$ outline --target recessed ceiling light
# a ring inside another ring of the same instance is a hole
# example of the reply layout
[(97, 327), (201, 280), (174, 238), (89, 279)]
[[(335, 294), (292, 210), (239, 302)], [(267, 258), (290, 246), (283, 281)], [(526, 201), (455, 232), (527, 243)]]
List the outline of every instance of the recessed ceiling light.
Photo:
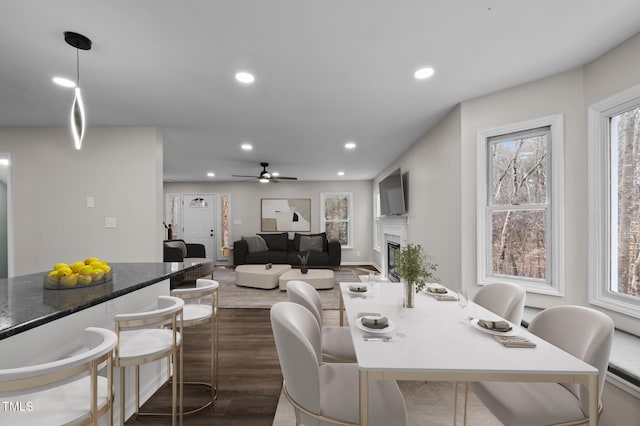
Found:
[(273, 172), (271, 172), (271, 174), (273, 177), (277, 177), (280, 176), (279, 172), (275, 171)]
[(246, 151), (250, 151), (254, 148), (253, 147), (250, 143), (244, 143), (241, 145), (241, 149)]
[(54, 83), (60, 86), (67, 88), (72, 88), (76, 87), (76, 83), (66, 78), (62, 77), (53, 77), (52, 80)]
[(207, 175), (209, 177), (215, 177), (215, 173), (213, 172), (208, 172)]
[(343, 171), (338, 171), (337, 174), (339, 176), (344, 176), (345, 174), (345, 172)]
[(245, 71), (240, 71), (242, 72), (237, 72), (235, 75), (236, 80), (241, 83), (246, 84), (250, 84), (254, 82), (255, 78), (253, 74)]
[(352, 141), (348, 141), (350, 142), (345, 143), (344, 147), (347, 149), (352, 150), (350, 149), (355, 149), (356, 145), (356, 143)]
[(435, 72), (433, 68), (429, 67), (419, 69), (414, 73), (414, 77), (419, 80), (423, 80), (433, 76), (434, 72)]

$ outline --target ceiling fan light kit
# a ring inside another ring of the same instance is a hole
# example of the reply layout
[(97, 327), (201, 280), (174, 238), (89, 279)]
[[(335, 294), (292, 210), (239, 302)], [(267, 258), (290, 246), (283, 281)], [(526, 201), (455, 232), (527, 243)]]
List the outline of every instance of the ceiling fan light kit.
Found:
[(231, 175), (234, 177), (238, 177), (245, 178), (254, 179), (261, 183), (278, 183), (282, 180), (297, 180), (297, 177), (279, 176), (271, 173), (266, 170), (270, 163), (263, 162), (259, 165), (264, 169), (257, 176), (241, 175)]

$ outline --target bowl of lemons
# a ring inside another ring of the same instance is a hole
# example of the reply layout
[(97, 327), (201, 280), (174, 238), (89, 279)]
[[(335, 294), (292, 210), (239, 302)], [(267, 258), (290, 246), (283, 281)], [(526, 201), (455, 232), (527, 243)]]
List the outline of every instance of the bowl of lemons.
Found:
[(65, 289), (78, 288), (103, 284), (110, 281), (112, 277), (112, 271), (107, 262), (95, 257), (90, 257), (82, 261), (78, 261), (71, 263), (57, 263), (50, 272), (48, 272), (44, 279), (44, 287), (50, 289)]

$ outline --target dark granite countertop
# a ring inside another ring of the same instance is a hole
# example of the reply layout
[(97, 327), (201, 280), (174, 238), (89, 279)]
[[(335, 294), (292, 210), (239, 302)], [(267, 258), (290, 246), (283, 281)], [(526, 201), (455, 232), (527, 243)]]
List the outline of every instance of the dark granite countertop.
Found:
[(49, 271), (0, 280), (0, 339), (6, 338), (79, 311), (172, 277), (199, 265), (186, 266), (181, 263), (111, 263), (112, 273), (112, 280), (104, 284), (82, 288), (78, 287), (69, 289), (55, 290), (44, 288), (44, 279)]

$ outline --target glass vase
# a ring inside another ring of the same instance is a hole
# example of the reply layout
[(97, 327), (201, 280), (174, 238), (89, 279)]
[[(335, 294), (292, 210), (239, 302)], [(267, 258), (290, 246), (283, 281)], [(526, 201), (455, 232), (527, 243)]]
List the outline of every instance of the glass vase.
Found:
[(404, 284), (404, 304), (406, 308), (413, 308), (414, 306), (415, 290), (415, 283), (413, 282), (409, 282), (405, 281)]

